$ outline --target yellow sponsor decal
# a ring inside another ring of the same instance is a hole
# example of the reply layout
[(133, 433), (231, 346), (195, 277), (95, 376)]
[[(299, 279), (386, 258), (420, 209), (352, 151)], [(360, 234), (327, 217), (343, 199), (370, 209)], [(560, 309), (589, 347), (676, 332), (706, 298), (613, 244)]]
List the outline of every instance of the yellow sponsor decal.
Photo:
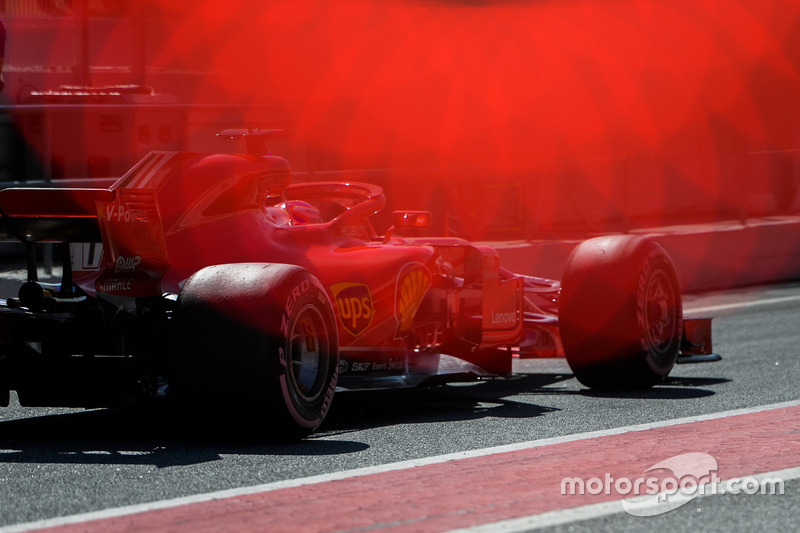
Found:
[(406, 334), (410, 329), (417, 311), (431, 283), (430, 276), (427, 270), (419, 266), (412, 266), (401, 273), (398, 279), (397, 292), (397, 317), (399, 322), (398, 329), (399, 334)]

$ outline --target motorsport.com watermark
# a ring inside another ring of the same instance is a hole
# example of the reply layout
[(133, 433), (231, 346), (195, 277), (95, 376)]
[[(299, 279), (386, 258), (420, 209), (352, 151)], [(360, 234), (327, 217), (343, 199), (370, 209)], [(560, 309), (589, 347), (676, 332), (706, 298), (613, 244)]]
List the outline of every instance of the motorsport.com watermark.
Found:
[[(627, 513), (636, 516), (655, 516), (677, 508), (699, 496), (723, 494), (768, 495), (784, 495), (784, 480), (779, 478), (759, 477), (752, 476), (731, 478), (723, 481), (717, 474), (718, 466), (715, 458), (706, 453), (688, 453), (672, 457), (656, 464), (645, 470), (644, 474), (650, 474), (632, 479), (625, 477), (615, 478), (607, 472), (603, 477), (594, 477), (587, 479), (572, 477), (564, 477), (561, 482), (561, 495), (608, 495), (615, 494), (623, 497), (622, 506)], [(670, 471), (668, 475), (657, 475), (656, 471)]]

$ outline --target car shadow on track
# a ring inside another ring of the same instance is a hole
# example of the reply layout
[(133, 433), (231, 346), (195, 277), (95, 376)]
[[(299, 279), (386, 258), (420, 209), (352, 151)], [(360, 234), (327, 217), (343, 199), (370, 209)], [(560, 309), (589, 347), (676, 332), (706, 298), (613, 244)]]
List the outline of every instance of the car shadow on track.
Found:
[[(174, 411), (156, 403), (115, 409), (77, 410), (42, 415), (43, 410), (14, 407), (6, 415), (9, 419), (0, 421), (0, 463), (24, 463), (153, 465), (159, 468), (204, 463), (221, 459), (223, 455), (323, 456), (358, 453), (370, 447), (367, 443), (338, 438), (336, 433), (345, 433), (402, 423), (422, 423), (435, 421), (476, 419), (486, 417), (528, 417), (539, 416), (554, 409), (504, 398), (525, 391), (539, 390), (567, 376), (535, 375), (511, 379), (419, 389), (348, 392), (337, 394), (333, 407), (318, 436), (291, 443), (264, 442), (229, 431), (230, 425), (221, 426), (209, 418), (195, 417), (190, 422), (176, 419)], [(244, 421), (252, 425), (259, 422), (251, 419)]]
[(292, 443), (271, 443), (257, 442), (248, 436), (219, 432), (213, 422), (200, 426), (188, 427), (183, 421), (175, 419), (171, 410), (155, 405), (148, 404), (121, 408), (78, 411), (0, 421), (0, 463), (54, 464), (83, 464), (152, 465), (159, 468), (204, 463), (220, 460), (223, 455), (326, 456), (357, 453), (367, 449), (368, 445), (357, 441), (339, 440), (316, 441), (309, 439)]
[(579, 390), (580, 394), (589, 397), (618, 398), (653, 399), (670, 399), (674, 400), (703, 398), (715, 395), (715, 391), (704, 388), (729, 382), (732, 380), (721, 378), (676, 378), (668, 377), (664, 382), (651, 388), (638, 390), (607, 390), (585, 389)]
[[(328, 456), (357, 453), (370, 447), (366, 443), (341, 437), (346, 434), (393, 425), (478, 420), (486, 418), (512, 418), (527, 419), (545, 415), (560, 409), (543, 405), (539, 399), (547, 396), (570, 395), (656, 399), (683, 399), (710, 396), (715, 392), (704, 388), (729, 380), (706, 378), (670, 378), (661, 386), (643, 391), (612, 392), (587, 390), (575, 385), (569, 373), (541, 373), (474, 383), (459, 383), (427, 388), (348, 392), (338, 393), (325, 423), (317, 434), (300, 442), (288, 443), (269, 443), (228, 431), (209, 418), (195, 417), (189, 422), (176, 418), (174, 411), (156, 403), (116, 409), (76, 410), (43, 415), (41, 410), (15, 407), (0, 424), (0, 463), (24, 463), (153, 465), (159, 468), (204, 463), (220, 460), (223, 455), (303, 456)], [(246, 423), (255, 424), (259, 422), (251, 419)]]
[(588, 389), (573, 381), (573, 375), (565, 373), (535, 374), (531, 373), (508, 379), (490, 380), (476, 383), (454, 384), (430, 388), (348, 392), (337, 395), (330, 413), (322, 427), (322, 436), (333, 435), (375, 427), (414, 423), (431, 423), (489, 418), (531, 418), (559, 410), (528, 399), (534, 397), (570, 395), (574, 396), (663, 400), (693, 399), (712, 396), (716, 393), (706, 387), (724, 383), (730, 380), (713, 378), (669, 378), (662, 384), (645, 390), (607, 391)]
[(523, 398), (532, 394), (558, 391), (550, 386), (572, 376), (560, 374), (529, 374), (506, 379), (496, 379), (477, 382), (457, 383), (425, 388), (345, 392), (337, 395), (330, 413), (321, 429), (323, 434), (339, 433), (400, 424), (430, 423), (474, 420), (486, 418), (531, 418), (543, 415), (558, 409), (510, 398), (516, 396)]

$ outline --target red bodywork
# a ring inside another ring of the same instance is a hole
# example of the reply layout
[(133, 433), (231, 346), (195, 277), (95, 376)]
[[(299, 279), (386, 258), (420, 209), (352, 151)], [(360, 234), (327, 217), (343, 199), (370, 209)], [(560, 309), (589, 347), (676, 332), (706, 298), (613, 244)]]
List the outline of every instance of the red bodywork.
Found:
[(13, 233), (23, 241), (69, 242), (74, 281), (85, 293), (124, 309), (137, 299), (158, 298), (164, 293), (178, 295), (185, 280), (205, 266), (246, 262), (286, 263), (301, 266), (317, 276), (328, 292), (338, 321), (342, 383), (350, 376), (370, 377), (441, 372), (439, 353), (450, 353), (471, 364), (460, 368), (476, 374), (509, 374), (514, 351), (522, 350), (534, 355), (560, 355), (555, 313), (558, 282), (513, 275), (501, 269), (497, 251), (459, 239), (421, 236), (430, 214), (413, 212), (398, 213), (395, 227), (378, 236), (368, 218), (386, 204), (380, 187), (360, 183), (317, 182), (290, 184), (290, 166), (280, 157), (266, 156), (152, 152), (108, 189), (10, 189), (0, 192), (0, 206)]

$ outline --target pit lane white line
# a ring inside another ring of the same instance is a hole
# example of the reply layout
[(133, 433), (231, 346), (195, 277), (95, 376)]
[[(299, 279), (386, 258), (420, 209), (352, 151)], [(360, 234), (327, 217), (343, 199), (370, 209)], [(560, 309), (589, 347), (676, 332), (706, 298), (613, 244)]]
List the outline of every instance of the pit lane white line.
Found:
[(727, 304), (723, 304), (694, 308), (688, 305), (685, 311), (688, 314), (711, 314), (719, 312), (753, 307), (770, 305), (791, 302), (800, 302), (800, 295), (795, 296), (791, 296), (772, 298)]
[[(467, 528), (451, 530), (450, 533), (515, 533), (530, 531), (619, 514), (625, 514), (621, 499), (612, 501), (543, 513), (520, 518), (480, 525)], [(782, 470), (757, 474), (747, 477), (759, 481), (767, 479), (779, 479), (786, 481), (800, 479), (800, 466)], [(702, 486), (702, 491), (699, 486), (695, 498), (702, 498), (717, 494), (722, 494), (727, 481), (723, 480), (715, 484), (715, 489), (711, 490), (711, 484)], [(651, 505), (654, 509), (662, 503), (655, 502)]]
[[(800, 406), (800, 400), (792, 401), (669, 420), (582, 433), (455, 453), (319, 475), (258, 485), (212, 492), (177, 498), (96, 511), (13, 525), (0, 528), (0, 533), (13, 533), (49, 527), (54, 527), (128, 515), (192, 504), (315, 484), (319, 483), (419, 467), (464, 459), (480, 457), (550, 445), (634, 432), (705, 421), (790, 407)], [(545, 514), (567, 513), (563, 516), (568, 516), (572, 510), (565, 510)], [(604, 509), (601, 504), (586, 507)], [(619, 502), (610, 502), (617, 505), (614, 512), (619, 511)]]

